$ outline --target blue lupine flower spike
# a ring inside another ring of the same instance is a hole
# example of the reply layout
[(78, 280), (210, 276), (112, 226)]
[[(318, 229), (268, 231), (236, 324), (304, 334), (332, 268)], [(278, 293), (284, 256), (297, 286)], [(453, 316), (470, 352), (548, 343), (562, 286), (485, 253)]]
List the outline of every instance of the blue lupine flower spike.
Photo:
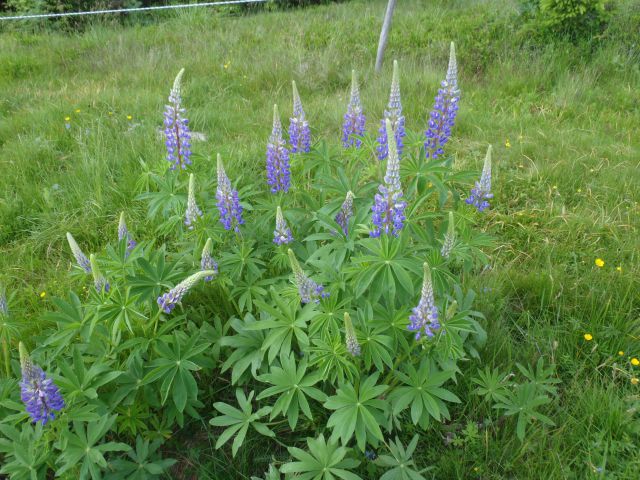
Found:
[(164, 117), (164, 132), (166, 139), (167, 155), (167, 159), (171, 164), (170, 170), (178, 169), (183, 170), (192, 163), (190, 159), (191, 155), (191, 135), (186, 116), (186, 110), (182, 107), (181, 88), (181, 82), (184, 71), (182, 68), (176, 77), (171, 91), (169, 97), (169, 104), (165, 106)]
[(470, 196), (465, 201), (467, 204), (472, 205), (480, 212), (482, 212), (490, 207), (489, 200), (493, 198), (493, 193), (491, 193), (491, 176), (492, 146), (489, 145), (485, 158), (482, 172), (480, 180), (475, 182), (475, 186), (471, 191)]
[(453, 212), (449, 211), (448, 226), (443, 242), (443, 245), (441, 249), (441, 254), (443, 258), (448, 259), (452, 251), (455, 244), (456, 238), (454, 218)]
[(342, 139), (343, 147), (347, 148), (351, 147), (360, 148), (362, 141), (356, 138), (352, 135), (362, 136), (365, 131), (366, 118), (363, 113), (356, 71), (352, 69), (352, 77), (350, 99), (344, 118), (342, 133)]
[(291, 146), (291, 153), (308, 153), (310, 150), (310, 130), (296, 85), (295, 81), (292, 82), (293, 98), (293, 115), (290, 119), (289, 130), (289, 142)]
[(278, 205), (276, 213), (276, 223), (274, 233), (274, 237), (273, 242), (278, 245), (288, 244), (292, 242), (293, 238), (292, 233), (284, 217), (280, 206)]
[(445, 79), (442, 83), (435, 98), (435, 103), (429, 119), (427, 131), (425, 131), (426, 139), (424, 146), (427, 159), (436, 159), (444, 153), (444, 146), (450, 138), (459, 106), (460, 92), (458, 87), (457, 70), (457, 65), (455, 53), (455, 48), (453, 42), (451, 44), (449, 64)]
[(430, 270), (428, 264), (424, 262), (424, 277), (420, 300), (417, 306), (412, 310), (412, 314), (409, 318), (411, 324), (407, 327), (409, 331), (415, 332), (415, 339), (418, 340), (424, 335), (429, 338), (434, 336), (435, 332), (441, 327), (438, 318), (438, 310), (435, 304), (432, 280)]
[(199, 282), (199, 281), (215, 275), (217, 271), (211, 270), (202, 270), (188, 277), (166, 293), (156, 299), (160, 308), (166, 313), (170, 313), (192, 287)]
[(90, 254), (90, 260), (91, 270), (93, 275), (94, 283), (95, 288), (98, 293), (107, 292), (110, 290), (110, 285), (100, 270), (95, 256), (94, 254)]
[(338, 223), (341, 227), (345, 236), (348, 236), (348, 226), (350, 218), (352, 217), (354, 212), (353, 207), (354, 194), (350, 191), (348, 191), (345, 200), (335, 218), (336, 223)]
[(213, 243), (211, 238), (208, 239), (203, 249), (201, 257), (201, 270), (205, 271), (207, 270), (215, 272), (214, 275), (211, 275), (204, 278), (205, 282), (213, 280), (214, 276), (218, 274), (218, 266), (217, 262), (213, 259), (212, 254), (212, 245)]
[(292, 270), (294, 277), (294, 281), (298, 289), (301, 301), (304, 304), (312, 302), (319, 303), (320, 298), (325, 298), (329, 296), (328, 292), (324, 292), (324, 287), (311, 280), (303, 271), (293, 251), (289, 248), (288, 254)]
[[(379, 237), (382, 233), (391, 234), (397, 237), (404, 224), (406, 203), (403, 199), (403, 195), (400, 182), (399, 163), (395, 142), (389, 142), (388, 147), (388, 157), (386, 173), (384, 179), (384, 183), (380, 185), (374, 199), (374, 203), (372, 207), (372, 216), (373, 228), (369, 235), (372, 237)], [(385, 120), (388, 137), (392, 138), (392, 132), (390, 120)]]
[(187, 208), (184, 222), (188, 229), (191, 230), (194, 228), (194, 225), (198, 218), (203, 216), (203, 214), (199, 207), (197, 206), (195, 198), (195, 179), (193, 174), (190, 174), (188, 189), (188, 193)]
[(89, 258), (84, 254), (75, 240), (71, 233), (67, 232), (66, 236), (71, 250), (74, 257), (78, 265), (87, 273), (91, 273), (91, 267)]
[(238, 194), (237, 190), (233, 189), (232, 185), (224, 169), (220, 154), (217, 155), (217, 188), (216, 193), (217, 205), (220, 215), (220, 221), (226, 230), (234, 229), (234, 231), (239, 232), (239, 225), (244, 224), (242, 216), (243, 209), (239, 202)]
[(53, 380), (47, 376), (39, 366), (32, 363), (28, 353), (22, 342), (19, 342), (19, 349), (20, 360), (22, 379), (20, 383), (21, 393), (21, 399), (25, 405), (27, 413), (31, 416), (33, 423), (40, 422), (44, 425), (55, 418), (55, 412), (59, 411), (65, 406), (63, 398)]
[(290, 167), (289, 152), (286, 147), (286, 143), (282, 135), (282, 128), (277, 106), (274, 104), (272, 132), (267, 145), (266, 160), (267, 182), (271, 188), (271, 192), (276, 193), (280, 191), (287, 192), (290, 186)]
[(345, 331), (346, 341), (346, 348), (349, 353), (353, 356), (359, 356), (361, 352), (361, 348), (358, 342), (352, 322), (349, 313), (345, 311), (344, 316)]
[(398, 63), (394, 59), (393, 74), (389, 102), (384, 114), (379, 132), (377, 152), (379, 161), (387, 158), (388, 154), (388, 148), (387, 144), (388, 140), (385, 120), (390, 120), (395, 139), (398, 156), (401, 157), (404, 145), (403, 138), (406, 134), (405, 129), (405, 118), (402, 114), (402, 107), (400, 93), (400, 89), (398, 67)]
[(137, 243), (133, 238), (126, 225), (125, 216), (124, 212), (121, 212), (118, 227), (118, 241), (127, 240), (127, 255), (136, 247)]

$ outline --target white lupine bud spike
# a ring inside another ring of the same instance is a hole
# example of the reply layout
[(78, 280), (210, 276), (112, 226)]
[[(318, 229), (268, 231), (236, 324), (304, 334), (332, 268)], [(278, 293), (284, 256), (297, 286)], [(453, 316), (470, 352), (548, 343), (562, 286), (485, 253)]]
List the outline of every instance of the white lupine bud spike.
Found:
[(119, 219), (118, 230), (118, 239), (119, 241), (125, 239), (127, 239), (128, 235), (128, 231), (126, 223), (124, 211), (122, 211)]
[(182, 78), (185, 70), (183, 67), (179, 72), (175, 78), (172, 89), (172, 95), (173, 95), (177, 98), (180, 96), (181, 92), (181, 84)]
[(354, 68), (352, 71), (351, 94), (350, 106), (353, 107), (361, 108), (360, 94), (356, 70)]
[(443, 258), (448, 258), (450, 255), (455, 243), (455, 227), (454, 216), (452, 211), (450, 211), (448, 217), (448, 224), (447, 231), (444, 238), (443, 245), (441, 250), (441, 254)]
[(295, 81), (292, 81), (293, 103), (293, 116), (301, 120), (304, 118), (304, 113), (300, 96)]
[(397, 116), (400, 115), (402, 110), (400, 93), (399, 72), (398, 64), (397, 60), (394, 60), (393, 67), (393, 73), (390, 94), (388, 107), (391, 112)]
[(347, 351), (353, 356), (359, 356), (361, 352), (361, 349), (356, 336), (355, 332), (349, 313), (345, 311), (344, 315), (346, 346)]
[(21, 340), (18, 347), (19, 349), (19, 356), (21, 371), (23, 378), (28, 378), (32, 367), (32, 364), (29, 353)]
[(91, 269), (90, 262), (88, 258), (82, 251), (77, 243), (71, 233), (67, 232), (66, 236), (67, 236), (68, 243), (76, 261), (81, 268), (87, 273), (91, 273)]
[(104, 276), (101, 272), (98, 265), (97, 260), (94, 254), (90, 254), (90, 260), (91, 270), (93, 277), (94, 281), (94, 285), (96, 289), (99, 293), (103, 290), (109, 292), (109, 284)]
[(483, 168), (480, 183), (483, 191), (487, 192), (491, 192), (491, 184), (492, 150), (492, 145), (489, 145), (485, 156)]
[(272, 133), (270, 141), (272, 143), (277, 143), (282, 137), (282, 127), (280, 118), (277, 104), (274, 104), (273, 111), (273, 122)]
[(457, 86), (457, 64), (455, 48), (454, 42), (451, 42), (450, 47), (450, 53), (448, 67), (446, 77), (446, 81), (448, 85), (453, 87)]
[[(386, 174), (384, 178), (385, 183), (390, 186), (393, 191), (397, 191), (401, 190), (399, 164), (399, 160), (397, 150), (397, 146), (395, 141), (388, 141), (388, 157)], [(395, 139), (390, 120), (386, 118), (385, 125), (388, 139)]]

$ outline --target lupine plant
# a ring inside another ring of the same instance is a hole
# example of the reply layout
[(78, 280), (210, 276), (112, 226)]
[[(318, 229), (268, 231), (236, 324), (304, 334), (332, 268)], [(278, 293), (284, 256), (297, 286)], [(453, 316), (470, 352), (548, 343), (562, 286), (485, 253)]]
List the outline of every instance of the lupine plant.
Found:
[[(163, 227), (160, 239), (133, 239), (121, 213), (116, 238), (87, 256), (69, 232), (70, 259), (94, 279), (85, 274), (72, 277), (85, 290), (52, 300), (55, 309), (46, 315), (46, 335), (27, 340), (10, 362), (17, 332), (4, 328), (11, 313), (4, 290), (0, 291), (0, 314), (5, 375), (2, 391), (12, 392), (0, 404), (0, 473), (16, 479), (75, 478), (172, 478), (171, 437), (196, 438), (204, 426), (215, 439), (215, 448), (228, 450), (230, 457), (260, 440), (268, 450), (276, 438), (288, 447), (273, 465), (255, 463), (255, 468), (268, 470), (267, 478), (402, 478), (421, 479), (426, 466), (411, 456), (420, 448), (419, 434), (452, 417), (465, 391), (458, 379), (460, 362), (477, 354), (486, 338), (482, 314), (473, 310), (474, 293), (460, 278), (472, 278), (488, 260), (478, 246), (490, 246), (487, 235), (471, 230), (475, 212), (461, 197), (475, 173), (452, 170), (441, 149), (450, 135), (459, 99), (454, 48), (448, 70), (427, 127), (428, 142), (403, 145), (404, 128), (396, 63), (388, 106), (378, 140), (382, 149), (358, 149), (363, 138), (372, 146), (376, 139), (366, 137), (358, 83), (354, 72), (342, 140), (344, 147), (354, 147), (346, 160), (320, 140), (312, 149), (305, 115), (294, 83), (293, 114), (288, 131), (291, 150), (303, 163), (317, 155), (326, 159), (292, 171), (276, 106), (267, 150), (267, 179), (239, 177), (234, 187), (218, 154), (216, 178), (196, 178), (182, 171), (190, 164), (189, 132), (180, 97), (181, 70), (173, 87), (164, 119), (170, 165), (154, 176), (149, 189), (137, 198), (149, 204), (147, 222)], [(510, 396), (501, 391), (492, 399), (507, 418), (513, 415), (521, 439), (530, 420), (551, 421), (534, 410), (547, 401), (519, 390)], [(490, 149), (481, 177), (466, 202), (485, 212), (491, 195)], [(383, 179), (377, 173), (381, 161), (387, 163)], [(204, 191), (215, 184), (215, 200)]]

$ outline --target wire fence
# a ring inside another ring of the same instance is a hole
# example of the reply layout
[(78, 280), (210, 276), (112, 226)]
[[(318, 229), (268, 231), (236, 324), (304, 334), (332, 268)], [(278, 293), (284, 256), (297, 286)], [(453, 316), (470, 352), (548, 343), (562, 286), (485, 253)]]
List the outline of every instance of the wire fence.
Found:
[(35, 14), (12, 16), (0, 16), (0, 21), (38, 19), (54, 18), (80, 16), (117, 13), (138, 12), (143, 12), (163, 10), (182, 9), (198, 7), (209, 7), (240, 4), (265, 3), (269, 0), (223, 0), (225, 1), (196, 3), (176, 5), (171, 5), (114, 9), (97, 10), (91, 11), (74, 12)]

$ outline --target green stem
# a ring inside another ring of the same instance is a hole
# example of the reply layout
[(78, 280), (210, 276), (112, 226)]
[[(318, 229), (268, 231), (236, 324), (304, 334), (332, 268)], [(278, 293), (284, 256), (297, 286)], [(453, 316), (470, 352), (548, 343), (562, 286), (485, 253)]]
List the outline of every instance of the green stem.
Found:
[[(421, 345), (421, 343), (417, 341), (414, 341), (410, 349), (396, 360), (393, 367), (389, 372), (385, 378), (382, 384), (386, 384), (390, 381), (393, 374), (400, 364), (409, 357), (417, 345)], [(397, 380), (393, 378), (394, 382), (389, 386), (388, 390), (390, 390), (397, 384)]]

